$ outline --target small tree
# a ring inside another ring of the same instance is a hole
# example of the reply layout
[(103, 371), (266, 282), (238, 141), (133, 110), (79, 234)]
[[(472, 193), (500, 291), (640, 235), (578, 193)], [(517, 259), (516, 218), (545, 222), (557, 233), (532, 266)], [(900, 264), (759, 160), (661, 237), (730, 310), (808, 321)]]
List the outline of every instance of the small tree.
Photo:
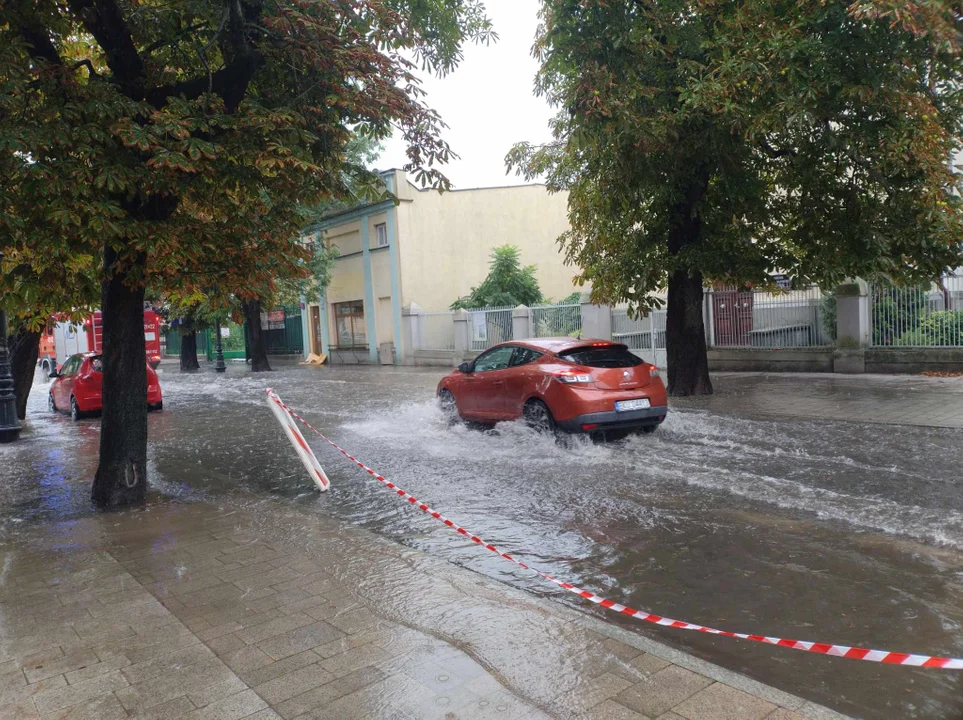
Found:
[(542, 302), (543, 297), (534, 274), (537, 268), (533, 265), (522, 267), (520, 263), (520, 251), (516, 246), (504, 245), (494, 249), (491, 255), (488, 275), (480, 285), (472, 288), (470, 293), (452, 303), (451, 309), (472, 309), (476, 308), (526, 305), (530, 306)]

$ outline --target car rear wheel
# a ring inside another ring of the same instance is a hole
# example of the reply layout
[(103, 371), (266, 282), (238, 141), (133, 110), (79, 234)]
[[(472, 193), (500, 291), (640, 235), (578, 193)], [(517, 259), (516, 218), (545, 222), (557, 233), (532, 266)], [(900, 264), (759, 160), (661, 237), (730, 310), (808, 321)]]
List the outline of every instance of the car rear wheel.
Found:
[(555, 421), (550, 411), (543, 401), (537, 400), (531, 400), (524, 406), (524, 419), (528, 427), (539, 433), (552, 433), (555, 429)]
[(148, 412), (157, 411), (161, 411), (163, 408), (163, 403), (162, 401), (155, 404), (148, 404)]
[(646, 425), (641, 428), (641, 433), (646, 434), (651, 434), (655, 432), (658, 427), (657, 423), (650, 425)]
[(48, 393), (47, 407), (50, 412), (56, 412), (57, 410), (54, 399), (52, 393)]
[(72, 396), (70, 399), (70, 416), (73, 421), (79, 421), (83, 417), (83, 413), (80, 411), (75, 398)]

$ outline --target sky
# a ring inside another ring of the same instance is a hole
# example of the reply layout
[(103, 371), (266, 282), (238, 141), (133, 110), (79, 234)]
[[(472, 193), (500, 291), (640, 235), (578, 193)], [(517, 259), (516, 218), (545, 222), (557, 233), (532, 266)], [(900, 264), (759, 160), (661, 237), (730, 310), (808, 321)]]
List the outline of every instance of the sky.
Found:
[[(442, 136), (459, 157), (441, 169), (456, 188), (488, 187), (521, 184), (525, 180), (513, 173), (506, 175), (504, 159), (511, 146), (520, 141), (545, 142), (551, 138), (547, 123), (553, 113), (544, 100), (534, 95), (533, 86), (538, 64), (530, 52), (537, 26), (538, 0), (486, 0), (484, 4), (500, 40), (490, 45), (469, 45), (465, 47), (464, 60), (454, 72), (443, 78), (437, 78), (425, 73), (420, 73), (427, 95), (424, 101), (439, 113), (449, 127)], [(384, 151), (376, 164), (379, 170), (406, 165), (405, 145), (398, 132), (384, 146)]]

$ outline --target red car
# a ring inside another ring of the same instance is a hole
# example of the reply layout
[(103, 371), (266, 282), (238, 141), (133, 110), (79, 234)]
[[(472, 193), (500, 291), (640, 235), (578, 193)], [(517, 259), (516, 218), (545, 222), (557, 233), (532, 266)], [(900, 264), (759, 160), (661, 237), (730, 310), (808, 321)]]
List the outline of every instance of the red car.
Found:
[[(102, 359), (99, 353), (86, 353), (72, 355), (64, 362), (59, 371), (50, 373), (50, 377), (54, 379), (48, 395), (48, 408), (52, 411), (67, 411), (75, 421), (87, 414), (102, 410)], [(147, 401), (149, 410), (161, 410), (163, 406), (161, 390), (157, 374), (151, 366), (147, 363)]]
[(487, 350), (472, 362), (467, 362), (441, 380), (437, 392), (442, 408), (452, 415), (457, 414), (466, 420), (486, 424), (523, 418), (536, 430), (577, 432), (621, 437), (632, 431), (651, 432), (664, 420), (667, 412), (666, 390), (656, 367), (637, 357), (624, 345), (607, 341), (566, 338), (543, 338), (504, 343)]

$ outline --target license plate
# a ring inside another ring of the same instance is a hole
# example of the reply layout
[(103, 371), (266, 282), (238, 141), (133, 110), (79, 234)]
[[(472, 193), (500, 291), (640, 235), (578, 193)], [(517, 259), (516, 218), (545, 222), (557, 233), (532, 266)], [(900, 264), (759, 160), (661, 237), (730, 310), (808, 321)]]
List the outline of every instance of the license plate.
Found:
[(631, 400), (617, 401), (615, 404), (616, 411), (620, 412), (646, 409), (650, 407), (650, 403), (648, 399), (633, 399)]

